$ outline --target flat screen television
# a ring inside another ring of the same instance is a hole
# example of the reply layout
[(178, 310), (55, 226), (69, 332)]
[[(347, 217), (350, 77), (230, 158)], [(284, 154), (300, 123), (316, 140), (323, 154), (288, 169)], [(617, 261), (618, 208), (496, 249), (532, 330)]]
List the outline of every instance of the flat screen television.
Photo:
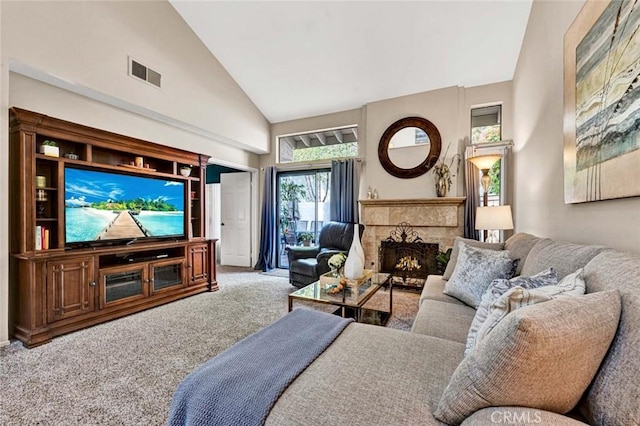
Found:
[(150, 238), (177, 238), (185, 236), (185, 183), (182, 181), (124, 174), (108, 171), (100, 171), (65, 167), (65, 239), (67, 245), (97, 244), (101, 242), (126, 242)]

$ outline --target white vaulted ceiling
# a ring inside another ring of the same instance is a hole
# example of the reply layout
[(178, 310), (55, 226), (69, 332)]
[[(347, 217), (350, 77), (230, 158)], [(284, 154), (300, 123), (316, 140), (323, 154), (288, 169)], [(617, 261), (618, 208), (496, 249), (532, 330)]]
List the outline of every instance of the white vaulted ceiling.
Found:
[(272, 123), (355, 108), (374, 101), (456, 85), (469, 87), (512, 79), (530, 12), (531, 0), (477, 1), (431, 1), (279, 2), (189, 1), (171, 0), (172, 5), (267, 118)]

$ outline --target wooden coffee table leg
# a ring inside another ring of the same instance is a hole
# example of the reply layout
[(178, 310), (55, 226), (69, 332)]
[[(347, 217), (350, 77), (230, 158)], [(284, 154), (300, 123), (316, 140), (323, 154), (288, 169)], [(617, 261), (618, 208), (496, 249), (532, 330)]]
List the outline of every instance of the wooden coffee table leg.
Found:
[(292, 299), (290, 296), (288, 299), (288, 311), (291, 312), (292, 310)]

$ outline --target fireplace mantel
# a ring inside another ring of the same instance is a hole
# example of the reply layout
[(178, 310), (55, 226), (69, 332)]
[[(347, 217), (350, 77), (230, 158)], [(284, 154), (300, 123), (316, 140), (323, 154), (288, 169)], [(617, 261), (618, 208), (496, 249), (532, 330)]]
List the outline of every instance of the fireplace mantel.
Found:
[(363, 206), (389, 206), (428, 205), (458, 205), (464, 203), (467, 197), (440, 197), (436, 198), (414, 199), (363, 199), (358, 202)]
[(378, 262), (378, 249), (381, 241), (389, 237), (391, 231), (401, 222), (408, 222), (425, 242), (439, 244), (440, 251), (453, 246), (454, 237), (463, 235), (464, 212), (464, 205), (465, 197), (443, 197), (439, 198), (411, 199), (368, 199), (360, 200), (361, 210), (361, 222), (366, 226), (362, 241), (365, 254), (365, 263), (366, 267), (372, 266), (376, 271)]

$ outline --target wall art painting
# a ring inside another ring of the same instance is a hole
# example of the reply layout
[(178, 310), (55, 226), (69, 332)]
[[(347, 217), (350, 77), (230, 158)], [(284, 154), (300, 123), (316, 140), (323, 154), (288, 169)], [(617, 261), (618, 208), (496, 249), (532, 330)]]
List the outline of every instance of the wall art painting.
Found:
[(610, 1), (587, 1), (565, 36), (564, 53), (564, 159), (565, 203), (577, 203), (636, 196), (640, 195), (640, 4), (633, 0)]

